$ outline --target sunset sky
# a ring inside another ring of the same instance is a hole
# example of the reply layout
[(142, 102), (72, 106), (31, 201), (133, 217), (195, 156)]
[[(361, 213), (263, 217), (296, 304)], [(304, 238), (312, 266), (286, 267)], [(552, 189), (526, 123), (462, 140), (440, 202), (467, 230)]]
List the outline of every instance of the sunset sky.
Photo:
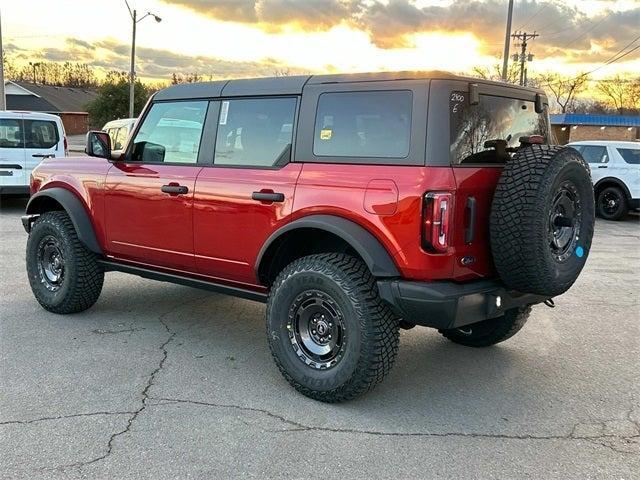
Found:
[[(131, 6), (141, 12), (151, 11), (164, 19), (159, 24), (148, 18), (138, 25), (137, 72), (143, 78), (149, 80), (167, 80), (173, 72), (196, 72), (217, 77), (241, 77), (273, 74), (275, 70), (289, 69), (291, 73), (350, 71), (437, 69), (464, 72), (475, 66), (496, 64), (502, 50), (508, 0), (385, 0), (130, 0)], [(4, 0), (0, 3), (5, 51), (20, 62), (45, 60), (85, 62), (100, 68), (128, 70), (131, 24), (124, 0), (26, 0), (10, 2)], [(558, 0), (535, 1), (516, 0), (513, 29), (536, 30), (541, 36), (530, 44), (535, 57), (529, 68), (533, 72), (550, 70), (573, 75), (596, 68), (634, 40), (633, 46), (640, 44), (640, 0)], [(640, 49), (632, 54), (594, 73), (595, 78), (640, 72)]]

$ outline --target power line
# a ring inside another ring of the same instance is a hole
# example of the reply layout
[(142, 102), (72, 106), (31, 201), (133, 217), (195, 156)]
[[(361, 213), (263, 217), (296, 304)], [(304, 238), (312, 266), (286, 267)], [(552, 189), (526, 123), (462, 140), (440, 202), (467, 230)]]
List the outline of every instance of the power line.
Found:
[(592, 70), (586, 74), (584, 75), (588, 75), (603, 68), (616, 62), (627, 56), (637, 50), (640, 49), (640, 44), (632, 49), (621, 55), (620, 55), (616, 58), (612, 59), (600, 66), (595, 69)]
[(527, 25), (535, 18), (544, 10), (551, 4), (548, 3), (544, 3), (541, 8), (540, 8), (525, 21), (522, 25), (515, 29), (517, 31), (521, 30)]
[(587, 30), (583, 32), (583, 33), (559, 48), (564, 49), (571, 45), (572, 45), (579, 40), (583, 38), (589, 33), (599, 26), (606, 20), (614, 13), (613, 10), (610, 10), (609, 13), (598, 22), (594, 24)]

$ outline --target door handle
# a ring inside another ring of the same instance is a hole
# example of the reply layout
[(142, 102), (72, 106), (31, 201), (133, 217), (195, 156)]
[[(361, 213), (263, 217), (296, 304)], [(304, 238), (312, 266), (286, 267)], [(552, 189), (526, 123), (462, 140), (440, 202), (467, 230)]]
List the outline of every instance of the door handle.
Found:
[(168, 194), (173, 195), (182, 195), (187, 194), (189, 190), (187, 186), (185, 186), (174, 184), (170, 184), (168, 185), (164, 185), (161, 187), (161, 191)]
[(607, 165), (599, 165), (598, 168), (608, 168)]
[(37, 158), (44, 158), (42, 159), (49, 158), (55, 158), (55, 154), (33, 154), (32, 157)]
[(259, 191), (260, 192), (252, 192), (252, 200), (257, 200), (263, 202), (284, 202), (285, 198), (284, 193), (279, 193)]

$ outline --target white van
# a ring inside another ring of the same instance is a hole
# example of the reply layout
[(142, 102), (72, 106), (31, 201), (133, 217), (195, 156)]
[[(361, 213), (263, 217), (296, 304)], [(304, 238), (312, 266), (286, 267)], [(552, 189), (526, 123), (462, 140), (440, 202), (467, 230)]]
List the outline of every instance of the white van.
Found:
[(33, 170), (44, 158), (55, 157), (63, 157), (67, 155), (67, 141), (61, 118), (55, 115), (37, 112), (22, 112), (0, 111), (0, 194), (22, 194), (29, 193), (30, 174)]

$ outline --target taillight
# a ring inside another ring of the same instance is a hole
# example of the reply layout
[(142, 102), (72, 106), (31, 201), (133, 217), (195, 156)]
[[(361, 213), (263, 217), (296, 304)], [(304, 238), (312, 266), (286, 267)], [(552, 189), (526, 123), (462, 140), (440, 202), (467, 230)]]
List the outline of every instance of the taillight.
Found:
[(449, 245), (450, 231), (450, 220), (453, 214), (452, 193), (446, 193), (428, 192), (424, 198), (423, 231), (423, 244), (426, 249), (439, 252), (446, 252)]
[(68, 140), (65, 134), (64, 139), (64, 148), (65, 156), (68, 156)]

